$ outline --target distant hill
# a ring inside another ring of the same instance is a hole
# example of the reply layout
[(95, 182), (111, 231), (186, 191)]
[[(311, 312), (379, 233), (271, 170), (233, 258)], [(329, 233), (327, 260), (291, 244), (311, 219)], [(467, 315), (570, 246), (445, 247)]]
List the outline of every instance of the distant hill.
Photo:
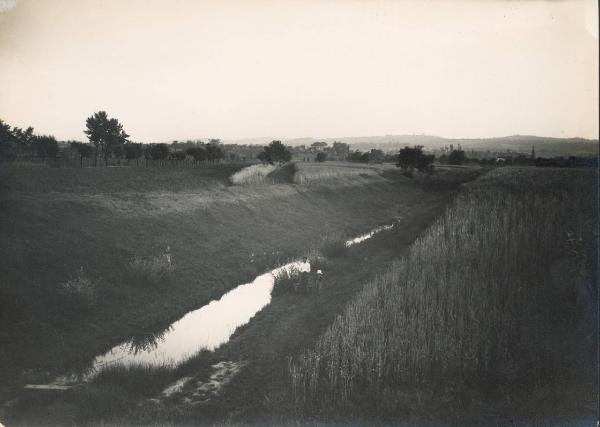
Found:
[[(460, 144), (464, 150), (489, 151), (493, 153), (504, 152), (530, 153), (532, 148), (535, 147), (536, 155), (543, 156), (589, 156), (598, 154), (598, 140), (593, 140), (581, 138), (565, 138), (543, 137), (527, 135), (516, 135), (503, 137), (485, 138), (446, 138), (435, 136), (419, 134), (420, 135), (389, 135), (356, 137), (318, 138), (310, 137), (286, 139), (281, 140), (286, 144), (294, 146), (304, 145), (308, 146), (317, 141), (323, 141), (329, 144), (338, 141), (350, 144), (351, 148), (364, 151), (376, 148), (387, 152), (396, 151), (407, 145), (422, 145), (428, 150), (434, 150), (451, 144), (455, 147)], [(226, 143), (253, 144), (265, 145), (276, 137), (264, 137), (222, 141)]]

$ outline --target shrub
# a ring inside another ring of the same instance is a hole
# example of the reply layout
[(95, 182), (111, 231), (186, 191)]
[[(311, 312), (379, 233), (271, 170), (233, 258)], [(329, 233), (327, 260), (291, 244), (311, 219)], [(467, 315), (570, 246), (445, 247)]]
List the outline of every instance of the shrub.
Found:
[(150, 283), (156, 283), (165, 279), (169, 274), (173, 272), (174, 268), (169, 246), (160, 256), (145, 258), (136, 255), (129, 263), (129, 270), (133, 281), (139, 284)]

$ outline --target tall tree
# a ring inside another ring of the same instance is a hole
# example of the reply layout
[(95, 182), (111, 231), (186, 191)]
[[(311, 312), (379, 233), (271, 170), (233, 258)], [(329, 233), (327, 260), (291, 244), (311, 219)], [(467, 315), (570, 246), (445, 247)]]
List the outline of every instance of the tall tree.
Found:
[(108, 160), (115, 147), (124, 144), (129, 136), (123, 129), (123, 125), (115, 118), (109, 118), (105, 111), (100, 111), (86, 119), (86, 129), (84, 132), (90, 141), (95, 147), (95, 167), (97, 164), (97, 159), (100, 151), (102, 153), (106, 165), (108, 165)]

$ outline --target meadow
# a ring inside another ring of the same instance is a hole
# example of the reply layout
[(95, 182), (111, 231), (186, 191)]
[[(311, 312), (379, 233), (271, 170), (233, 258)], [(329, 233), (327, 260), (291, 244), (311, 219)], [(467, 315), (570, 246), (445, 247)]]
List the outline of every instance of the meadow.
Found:
[(589, 373), (594, 371), (597, 340), (597, 295), (595, 262), (597, 258), (597, 206), (595, 170), (573, 169), (498, 168), (468, 185), (439, 219), (411, 245), (410, 252), (369, 283), (311, 348), (289, 361), (290, 392), (300, 412), (324, 417), (375, 416), (379, 418), (416, 415), (463, 420), (507, 417), (593, 416), (598, 379)]

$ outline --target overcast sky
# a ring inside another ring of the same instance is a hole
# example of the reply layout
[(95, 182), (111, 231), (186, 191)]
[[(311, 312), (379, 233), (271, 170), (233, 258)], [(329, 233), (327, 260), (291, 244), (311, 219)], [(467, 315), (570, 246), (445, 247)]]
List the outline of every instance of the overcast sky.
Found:
[(595, 0), (567, 1), (489, 1), (278, 0), (200, 1), (168, 0), (0, 0), (0, 118), (14, 126), (34, 126), (37, 132), (54, 134), (59, 139), (84, 139), (85, 118), (101, 108), (121, 120), (133, 140), (145, 142), (207, 137), (234, 138), (269, 136), (282, 138), (311, 136), (322, 137), (425, 133), (448, 137), (482, 137), (521, 134), (567, 137), (598, 137), (598, 63), (597, 8)]

